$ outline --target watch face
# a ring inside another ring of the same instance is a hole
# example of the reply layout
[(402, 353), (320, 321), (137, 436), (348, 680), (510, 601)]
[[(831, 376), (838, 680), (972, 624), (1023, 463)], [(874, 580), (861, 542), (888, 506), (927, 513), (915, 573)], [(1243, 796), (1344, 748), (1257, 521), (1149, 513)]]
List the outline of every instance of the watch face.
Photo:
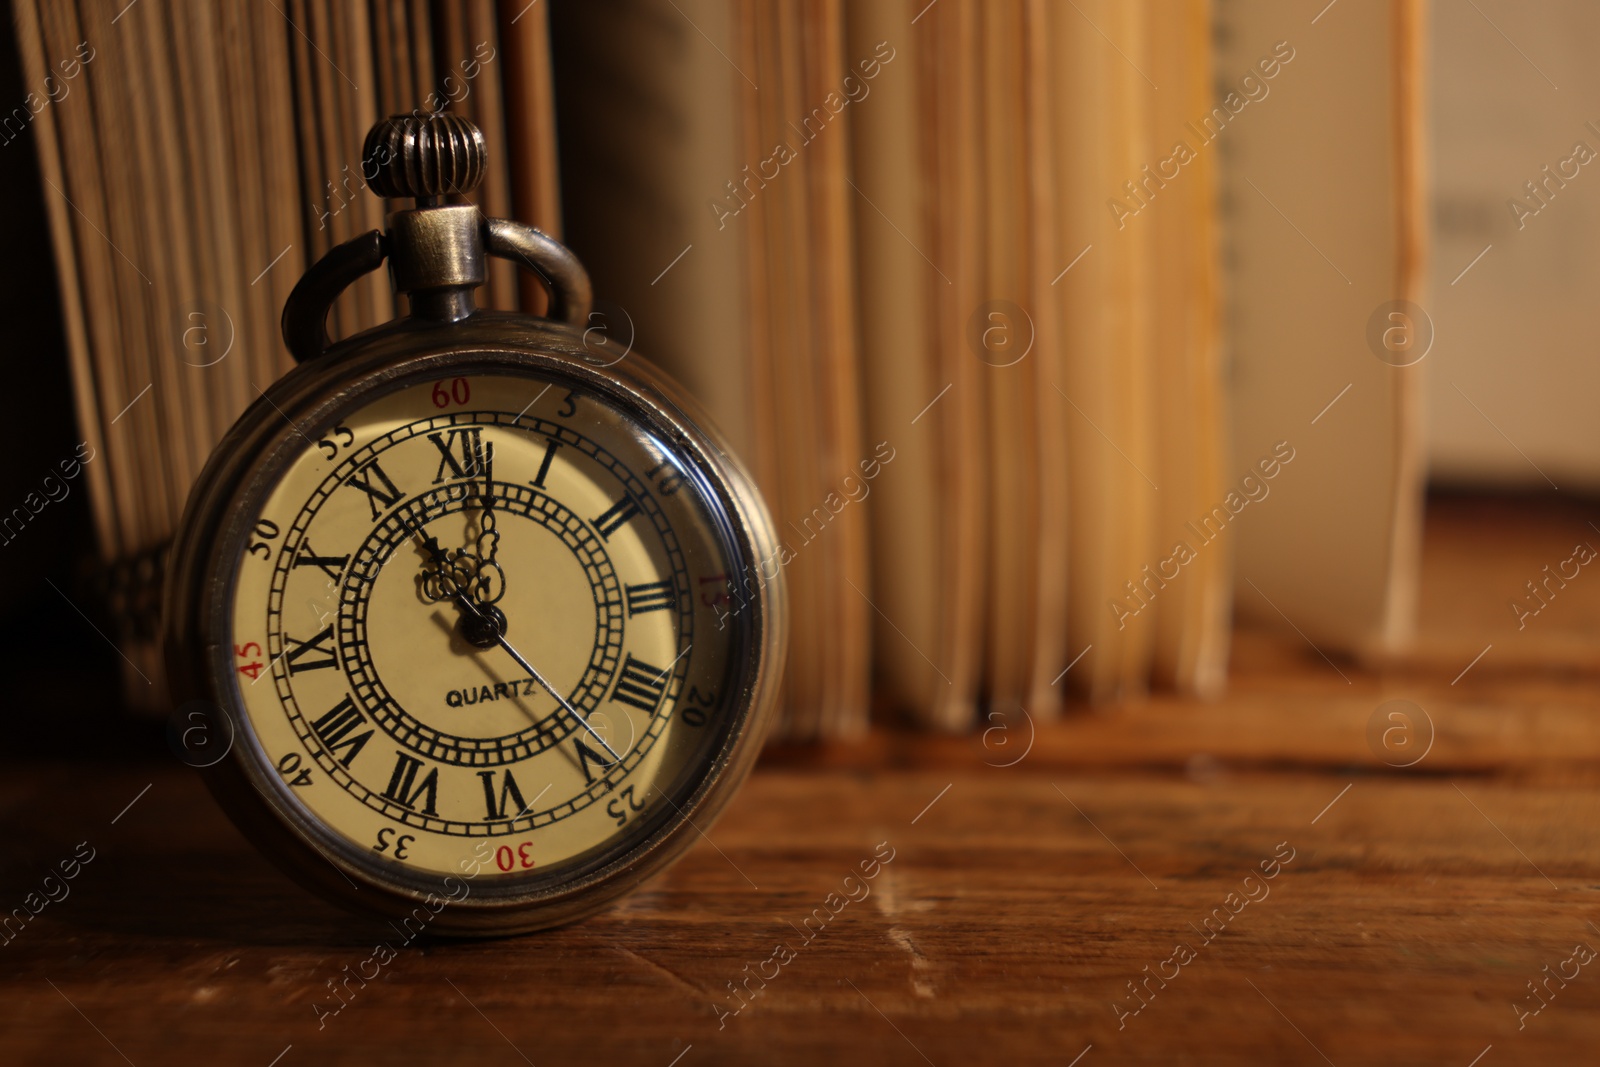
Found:
[(561, 378), (502, 370), (429, 379), (353, 400), (331, 425), (305, 436), (245, 517), (253, 532), (235, 550), (229, 636), (244, 758), (256, 779), (342, 862), (392, 883), (470, 873), (475, 892), (574, 879), (624, 855), (672, 821), (717, 760), (737, 712), (741, 658), (753, 654), (734, 579), (748, 566), (735, 555), (728, 516), (709, 482), (667, 439), (599, 393)]

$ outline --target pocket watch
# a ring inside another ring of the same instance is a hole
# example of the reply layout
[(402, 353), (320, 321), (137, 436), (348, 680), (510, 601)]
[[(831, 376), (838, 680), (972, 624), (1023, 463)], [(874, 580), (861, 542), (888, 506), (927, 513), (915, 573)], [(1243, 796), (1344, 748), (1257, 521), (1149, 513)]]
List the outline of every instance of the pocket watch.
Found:
[[(590, 284), (571, 251), (533, 227), (485, 216), (464, 198), (483, 178), (484, 137), (468, 120), (443, 113), (389, 118), (373, 127), (364, 150), (369, 187), (380, 196), (415, 199), (377, 230), (333, 248), (298, 281), (283, 310), (283, 336), (298, 365), (263, 393), (221, 440), (192, 490), (170, 556), (163, 615), (165, 657), (173, 700), (198, 707), (232, 746), (201, 773), (240, 831), (295, 879), (339, 904), (451, 934), (513, 933), (571, 921), (601, 908), (677, 858), (702, 835), (749, 772), (773, 718), (785, 636), (782, 576), (769, 566), (777, 541), (758, 490), (701, 413), (665, 375), (590, 329)], [(410, 314), (335, 343), (326, 334), (327, 312), (342, 289), (385, 262)], [(531, 268), (549, 294), (546, 318), (474, 308), (489, 255)]]

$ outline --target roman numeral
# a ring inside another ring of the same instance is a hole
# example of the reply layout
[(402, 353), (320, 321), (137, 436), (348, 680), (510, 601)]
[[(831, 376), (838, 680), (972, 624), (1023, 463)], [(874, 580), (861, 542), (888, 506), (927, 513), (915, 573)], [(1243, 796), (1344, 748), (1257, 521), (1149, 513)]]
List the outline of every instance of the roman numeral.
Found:
[(591, 520), (592, 523), (603, 538), (608, 540), (611, 535), (639, 512), (639, 508), (630, 495), (623, 498), (599, 516)]
[(492, 478), (493, 443), (484, 444), (480, 427), (473, 426), (451, 429), (444, 433), (434, 433), (427, 436), (439, 451), (441, 457), (433, 484), (437, 485), (445, 481), (447, 468), (452, 478)]
[[(409, 809), (431, 816), (436, 816), (438, 769), (432, 768), (419, 784), (416, 780), (422, 765), (420, 760), (396, 749), (397, 762), (383, 796)], [(418, 798), (424, 798), (424, 804), (418, 807)]]
[(672, 579), (657, 582), (625, 586), (628, 614), (630, 618), (638, 614), (670, 608), (676, 599), (674, 584)]
[[(506, 769), (500, 788), (497, 801), (494, 781), (496, 772), (492, 770), (478, 772), (484, 791), (486, 807), (486, 819), (493, 820), (517, 817), (525, 813), (527, 806), (510, 769)], [(514, 803), (514, 808), (508, 807), (508, 800)]]
[(338, 556), (317, 556), (308, 539), (301, 541), (298, 554), (293, 563), (293, 567), (318, 566), (335, 584), (339, 580), (340, 574), (348, 562), (350, 555)]
[(367, 501), (371, 510), (371, 517), (374, 521), (387, 509), (394, 506), (404, 495), (382, 469), (378, 459), (374, 458), (357, 470), (344, 484), (359, 489), (367, 495)]
[[(358, 734), (353, 732), (366, 723), (365, 717), (356, 707), (352, 698), (347, 695), (342, 701), (312, 724), (312, 729), (332, 755), (347, 769), (374, 733), (372, 728)], [(339, 755), (339, 749), (347, 749), (343, 756)]]
[(603, 769), (609, 769), (612, 765), (610, 761), (600, 753), (590, 748), (580, 739), (575, 739), (574, 743), (587, 784), (592, 784), (595, 780), (595, 776), (591, 771), (589, 765), (591, 761)]
[(333, 642), (333, 624), (329, 624), (319, 634), (303, 642), (285, 634), (286, 639), (291, 647), (285, 652), (284, 657), (291, 675), (310, 670), (337, 667), (337, 662)]
[(545, 480), (551, 467), (554, 456), (561, 446), (561, 442), (554, 439), (548, 439), (545, 452), (536, 477), (530, 482), (533, 486), (541, 489), (545, 489)]
[(666, 672), (628, 654), (609, 699), (628, 704), (648, 713), (653, 713), (665, 689), (667, 681)]

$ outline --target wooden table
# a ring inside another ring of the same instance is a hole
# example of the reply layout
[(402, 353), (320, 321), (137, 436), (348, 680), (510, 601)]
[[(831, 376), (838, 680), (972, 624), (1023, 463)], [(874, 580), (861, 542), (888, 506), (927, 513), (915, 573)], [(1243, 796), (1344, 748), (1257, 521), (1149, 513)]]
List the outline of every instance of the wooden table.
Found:
[[(380, 923), (351, 919), (303, 893), (252, 852), (185, 769), (169, 759), (8, 762), (0, 772), (0, 908), (15, 905), (82, 841), (95, 851), (61, 899), (0, 947), (0, 1063), (116, 1064), (531, 1063), (705, 1064), (1276, 1063), (1499, 1065), (1595, 1062), (1600, 1046), (1600, 962), (1574, 946), (1600, 947), (1600, 706), (1593, 638), (1600, 578), (1586, 574), (1522, 633), (1506, 605), (1523, 580), (1566, 554), (1573, 514), (1537, 514), (1487, 561), (1463, 551), (1478, 536), (1471, 506), (1446, 504), (1431, 528), (1421, 656), (1377, 667), (1326, 661), (1293, 635), (1238, 634), (1231, 694), (1210, 706), (1167, 698), (954, 740), (880, 731), (858, 746), (773, 752), (708, 839), (667, 875), (608, 915), (560, 932), (488, 943), (412, 941)], [(1412, 700), (1433, 724), (1384, 737), (1368, 723), (1386, 700)], [(336, 997), (328, 985), (365, 968), (380, 940), (399, 948), (375, 978)], [(892, 855), (869, 881), (845, 881), (862, 862)], [(1451, 683), (1483, 644), (1496, 646)], [(1528, 649), (1568, 648), (1556, 661)]]

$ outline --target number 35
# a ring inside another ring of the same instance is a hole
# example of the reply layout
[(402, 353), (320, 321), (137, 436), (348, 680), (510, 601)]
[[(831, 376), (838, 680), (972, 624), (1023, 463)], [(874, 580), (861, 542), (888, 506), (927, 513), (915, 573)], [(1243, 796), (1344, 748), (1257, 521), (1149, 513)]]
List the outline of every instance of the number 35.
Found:
[(397, 832), (392, 828), (385, 827), (379, 830), (378, 834), (377, 843), (372, 846), (373, 850), (382, 853), (387, 852), (392, 842), (394, 849), (393, 854), (394, 858), (402, 860), (408, 858), (407, 846), (415, 840), (414, 835), (402, 835), (396, 841), (392, 836)]

